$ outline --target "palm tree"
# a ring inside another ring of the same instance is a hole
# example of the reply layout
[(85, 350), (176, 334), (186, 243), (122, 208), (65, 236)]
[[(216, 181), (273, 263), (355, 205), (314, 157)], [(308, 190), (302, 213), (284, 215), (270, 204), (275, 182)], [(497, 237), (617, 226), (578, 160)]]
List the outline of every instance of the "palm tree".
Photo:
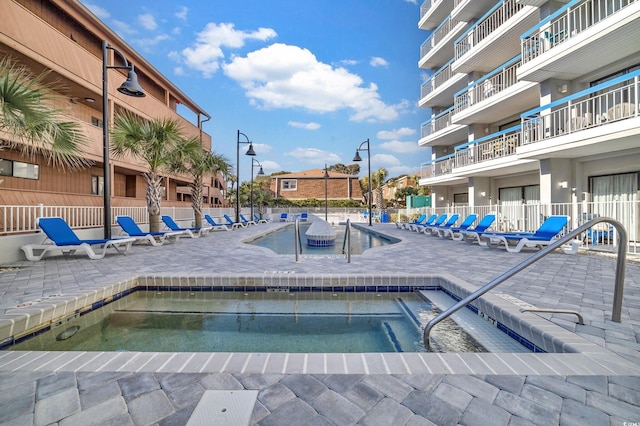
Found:
[(120, 158), (129, 154), (144, 161), (148, 166), (148, 171), (142, 174), (147, 184), (146, 197), (150, 231), (155, 232), (159, 231), (160, 216), (161, 190), (163, 178), (161, 174), (170, 172), (176, 156), (175, 152), (184, 142), (181, 127), (177, 119), (165, 118), (146, 120), (139, 117), (130, 112), (125, 112), (115, 116), (113, 129), (111, 133), (111, 152), (115, 157)]
[(214, 175), (220, 172), (226, 175), (231, 167), (228, 161), (225, 157), (203, 149), (198, 136), (185, 141), (174, 153), (175, 157), (171, 169), (176, 172), (181, 173), (187, 173), (192, 177), (191, 190), (191, 198), (196, 227), (202, 227), (203, 187), (203, 177), (206, 175)]
[(386, 178), (388, 174), (387, 170), (384, 168), (380, 168), (372, 174), (372, 188), (375, 188), (376, 207), (379, 210), (385, 207), (384, 205), (383, 192), (383, 186)]
[(44, 82), (48, 72), (35, 75), (27, 68), (18, 64), (6, 55), (0, 62), (0, 150), (6, 148), (18, 150), (22, 155), (34, 157), (41, 154), (49, 164), (64, 169), (81, 169), (92, 163), (83, 156), (84, 146), (88, 145), (88, 140), (77, 123), (64, 120), (63, 111), (52, 107), (57, 96), (53, 90), (53, 86)]

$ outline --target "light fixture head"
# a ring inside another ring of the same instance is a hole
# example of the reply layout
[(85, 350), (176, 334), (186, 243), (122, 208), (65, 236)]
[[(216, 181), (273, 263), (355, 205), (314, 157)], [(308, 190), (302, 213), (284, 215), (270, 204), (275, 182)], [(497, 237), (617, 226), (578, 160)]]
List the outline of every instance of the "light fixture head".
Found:
[(122, 93), (128, 96), (137, 97), (142, 97), (146, 96), (141, 86), (139, 85), (137, 75), (135, 72), (133, 63), (128, 73), (127, 79), (117, 90)]
[(251, 156), (255, 156), (256, 154), (253, 148), (253, 144), (251, 143), (250, 142), (248, 150), (246, 151), (245, 155)]
[(93, 103), (95, 102), (95, 98), (90, 97), (86, 97), (85, 96), (84, 101), (88, 103)]
[(265, 174), (263, 170), (262, 166), (261, 166), (257, 174), (259, 176), (263, 176)]
[(362, 159), (359, 154), (358, 150), (356, 150), (355, 155), (352, 161), (357, 162), (362, 161)]

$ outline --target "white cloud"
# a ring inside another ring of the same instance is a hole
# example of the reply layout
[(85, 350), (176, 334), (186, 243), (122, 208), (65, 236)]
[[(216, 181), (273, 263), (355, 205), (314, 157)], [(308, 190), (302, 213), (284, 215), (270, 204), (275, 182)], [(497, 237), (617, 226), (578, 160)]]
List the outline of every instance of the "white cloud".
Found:
[(306, 123), (291, 121), (289, 121), (288, 124), (289, 126), (297, 128), (302, 128), (308, 130), (316, 130), (320, 128), (321, 126), (320, 124), (313, 122)]
[(357, 65), (358, 63), (358, 61), (353, 59), (347, 59), (339, 61), (339, 63), (344, 65), (346, 66), (350, 66)]
[(188, 11), (189, 10), (186, 6), (182, 6), (175, 14), (175, 15), (178, 19), (185, 20), (187, 19)]
[(146, 14), (140, 15), (138, 16), (138, 20), (142, 26), (144, 28), (148, 30), (154, 30), (157, 28), (157, 24), (152, 14), (148, 13)]
[(301, 161), (304, 161), (310, 164), (317, 165), (323, 165), (324, 163), (328, 163), (333, 164), (341, 162), (340, 156), (337, 154), (331, 152), (325, 151), (315, 148), (297, 148), (292, 151), (285, 153), (284, 155), (293, 157)]
[(271, 145), (258, 143), (253, 142), (254, 151), (258, 154), (261, 155), (272, 151), (272, 147)]
[(378, 139), (384, 139), (388, 140), (393, 139), (398, 139), (403, 137), (412, 135), (416, 133), (416, 130), (408, 127), (404, 127), (402, 128), (396, 129), (388, 131), (379, 131), (376, 135)]
[(405, 154), (412, 153), (424, 152), (417, 142), (403, 142), (395, 140), (393, 141), (385, 142), (377, 146), (382, 149), (397, 153)]
[(256, 40), (265, 41), (277, 36), (276, 32), (272, 29), (268, 28), (260, 28), (256, 31), (250, 32), (236, 30), (233, 23), (209, 23), (197, 36), (194, 46), (183, 49), (182, 54), (185, 64), (191, 68), (200, 71), (205, 78), (211, 77), (220, 67), (219, 61), (224, 58), (223, 47), (232, 48), (240, 48), (244, 46), (246, 40)]
[(371, 66), (376, 67), (388, 67), (389, 63), (384, 58), (378, 57), (372, 57), (369, 62)]
[(417, 0), (405, 0), (405, 2), (410, 3), (416, 5), (418, 4)]
[(182, 76), (186, 75), (184, 69), (181, 67), (175, 67), (174, 70), (174, 74), (178, 76)]
[(278, 171), (282, 171), (282, 167), (276, 162), (269, 160), (263, 160), (265, 161), (261, 161), (262, 167), (265, 172), (265, 174), (271, 174), (266, 172), (267, 170), (270, 171), (274, 172)]
[(336, 68), (318, 61), (309, 50), (290, 45), (276, 43), (269, 46), (250, 53), (245, 57), (234, 57), (231, 62), (223, 65), (223, 70), (227, 76), (239, 82), (246, 91), (246, 95), (253, 104), (266, 109), (277, 108), (299, 108), (321, 113), (347, 109), (352, 110), (351, 121), (361, 121), (393, 120), (397, 118), (400, 110), (406, 108), (404, 100), (400, 105), (387, 105), (380, 98), (377, 85), (373, 83), (366, 86), (360, 76), (340, 67)]
[(99, 6), (92, 4), (88, 4), (88, 3), (84, 5), (94, 14), (99, 18), (103, 21), (111, 16), (109, 12), (105, 9)]
[(167, 34), (160, 34), (152, 38), (146, 38), (136, 39), (132, 42), (137, 45), (146, 50), (147, 50), (151, 47), (155, 46), (159, 43), (170, 38)]
[[(396, 166), (400, 166), (402, 164), (399, 159), (392, 155), (388, 154), (374, 154), (371, 158), (371, 162), (376, 165), (376, 168), (384, 167), (384, 168)], [(372, 172), (374, 168), (372, 165)]]
[(114, 20), (111, 24), (114, 29), (116, 32), (126, 34), (136, 34), (137, 32), (134, 27), (133, 29), (128, 23), (118, 20)]

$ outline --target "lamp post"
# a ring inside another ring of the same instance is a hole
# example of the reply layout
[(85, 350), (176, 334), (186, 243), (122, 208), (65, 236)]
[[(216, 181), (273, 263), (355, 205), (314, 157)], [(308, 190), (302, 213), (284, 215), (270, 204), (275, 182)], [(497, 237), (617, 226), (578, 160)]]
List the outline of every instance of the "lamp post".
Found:
[(328, 181), (329, 175), (326, 163), (325, 164), (324, 173), (325, 193), (325, 221), (328, 222)]
[[(250, 221), (254, 221), (254, 211), (253, 206), (254, 208), (253, 195), (253, 171), (254, 167), (259, 166), (260, 168), (257, 174), (259, 176), (263, 176), (264, 172), (262, 166), (259, 161), (254, 158), (252, 158), (251, 176), (250, 187), (250, 196), (251, 212)], [(257, 163), (257, 165), (255, 164), (253, 163)]]
[[(109, 135), (108, 86), (108, 69), (127, 69), (128, 73), (126, 81), (117, 89), (119, 92), (129, 96), (138, 97), (144, 97), (145, 93), (139, 84), (134, 68), (134, 64), (129, 64), (127, 60), (121, 52), (109, 45), (107, 41), (103, 39), (102, 44), (103, 63), (102, 72), (103, 87), (102, 88), (103, 110), (102, 124), (103, 132), (103, 196), (103, 200), (104, 239), (111, 239), (111, 216), (110, 195), (111, 197), (110, 182), (109, 151)], [(114, 51), (123, 61), (125, 65), (108, 65), (108, 50)]]
[[(238, 223), (240, 222), (239, 213), (240, 215), (240, 199), (239, 195), (240, 185), (239, 169), (240, 153), (240, 143), (248, 143), (249, 147), (245, 155), (252, 156), (257, 155), (253, 149), (253, 145), (246, 135), (242, 133), (238, 129), (237, 134), (237, 153), (236, 182), (237, 186), (236, 195), (236, 205), (235, 222)], [(246, 140), (241, 142), (240, 138), (241, 134)]]
[[(368, 216), (369, 226), (372, 226), (372, 193), (371, 170), (371, 164), (370, 160), (371, 158), (370, 149), (370, 145), (369, 138), (360, 144), (360, 146), (356, 150), (355, 155), (353, 161), (356, 162), (362, 161), (362, 160), (359, 154), (360, 151), (367, 151), (368, 155)], [(366, 144), (366, 148), (362, 147)]]

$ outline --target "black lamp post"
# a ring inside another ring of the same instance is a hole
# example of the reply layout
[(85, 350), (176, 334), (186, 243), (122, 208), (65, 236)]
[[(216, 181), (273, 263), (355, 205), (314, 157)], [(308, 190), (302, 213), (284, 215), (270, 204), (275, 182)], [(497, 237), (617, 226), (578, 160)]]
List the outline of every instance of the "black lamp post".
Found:
[(328, 181), (329, 175), (326, 163), (325, 164), (324, 173), (325, 193), (325, 221), (328, 222)]
[[(240, 149), (240, 143), (248, 143), (249, 147), (245, 155), (252, 156), (257, 155), (253, 149), (253, 145), (246, 135), (237, 130), (237, 156), (236, 179), (237, 184), (236, 197), (236, 205), (235, 222), (238, 223), (240, 222), (239, 213), (240, 215), (240, 203), (239, 199), (240, 181), (239, 173)], [(241, 134), (246, 140), (241, 142), (240, 138)]]
[[(260, 168), (257, 174), (259, 176), (263, 176), (264, 172), (262, 166), (259, 162), (259, 161), (254, 158), (252, 158), (251, 176), (250, 187), (250, 197), (251, 211), (251, 215), (249, 220), (252, 221), (254, 220), (254, 211), (253, 190), (253, 173), (254, 167), (259, 166)], [(256, 164), (253, 163), (258, 163)]]
[[(362, 161), (358, 151), (367, 151), (368, 155), (368, 216), (369, 226), (372, 226), (372, 193), (371, 170), (371, 164), (370, 159), (371, 159), (369, 138), (366, 141), (362, 142), (356, 150), (355, 155), (353, 161), (356, 162)], [(366, 148), (362, 147), (366, 144)]]
[[(109, 135), (108, 88), (108, 69), (129, 69), (126, 81), (117, 89), (119, 92), (129, 96), (138, 97), (144, 97), (145, 93), (139, 84), (136, 75), (133, 64), (129, 64), (127, 60), (122, 53), (113, 47), (108, 45), (107, 41), (103, 39), (102, 44), (103, 63), (102, 72), (103, 87), (102, 88), (103, 110), (102, 124), (103, 132), (103, 200), (104, 239), (111, 239), (111, 213), (110, 198), (111, 194), (110, 183), (109, 150)], [(108, 65), (108, 50), (111, 50), (118, 54), (124, 63), (124, 65)]]

